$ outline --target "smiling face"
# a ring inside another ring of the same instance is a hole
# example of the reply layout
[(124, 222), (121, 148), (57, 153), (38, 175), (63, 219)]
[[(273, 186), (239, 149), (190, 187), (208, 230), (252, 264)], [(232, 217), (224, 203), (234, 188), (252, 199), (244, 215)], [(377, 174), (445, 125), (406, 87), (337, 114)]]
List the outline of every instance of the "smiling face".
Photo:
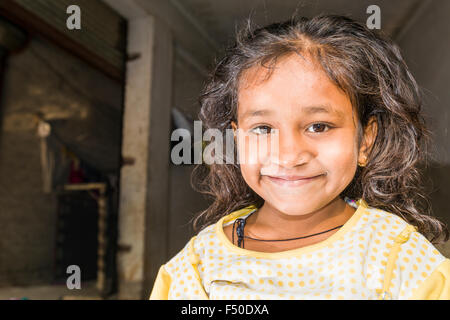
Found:
[[(241, 78), (238, 97), (238, 106), (237, 125), (233, 123), (233, 128), (238, 129), (237, 140), (241, 172), (246, 183), (272, 207), (288, 215), (298, 215), (311, 213), (325, 206), (336, 198), (349, 185), (355, 174), (358, 161), (364, 161), (365, 154), (358, 149), (357, 140), (357, 116), (347, 95), (331, 82), (323, 70), (312, 60), (295, 55), (291, 55), (280, 60), (272, 74), (267, 79), (267, 69), (255, 67), (246, 71)], [(268, 148), (267, 152), (263, 151), (255, 160), (255, 148), (268, 141), (276, 131), (277, 137)], [(256, 147), (252, 137), (259, 137), (260, 141)], [(274, 148), (273, 143), (278, 140), (278, 147)]]

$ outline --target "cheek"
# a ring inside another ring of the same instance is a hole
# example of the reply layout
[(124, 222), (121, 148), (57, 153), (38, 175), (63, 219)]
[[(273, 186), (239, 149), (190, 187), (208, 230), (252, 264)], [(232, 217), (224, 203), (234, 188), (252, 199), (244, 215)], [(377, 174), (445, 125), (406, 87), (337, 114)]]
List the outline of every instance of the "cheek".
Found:
[(259, 183), (261, 165), (259, 160), (257, 156), (258, 152), (256, 152), (257, 145), (257, 141), (252, 141), (248, 136), (240, 135), (237, 142), (237, 147), (240, 170), (243, 177), (247, 184), (253, 189), (257, 188)]
[(256, 190), (258, 189), (260, 176), (260, 166), (256, 164), (251, 165), (249, 164), (240, 164), (240, 167), (241, 173), (245, 181), (251, 189)]
[(345, 183), (351, 181), (356, 171), (357, 161), (357, 151), (356, 142), (351, 139), (337, 139), (321, 145), (318, 154), (319, 160), (326, 169), (327, 169), (331, 179), (335, 179), (339, 183)]
[(276, 136), (258, 135), (249, 135), (241, 134), (237, 141), (237, 149), (239, 162), (241, 165), (248, 165), (253, 168), (250, 170), (258, 170), (258, 175), (260, 172), (260, 168), (266, 165), (270, 164), (272, 158), (277, 155), (277, 145)]

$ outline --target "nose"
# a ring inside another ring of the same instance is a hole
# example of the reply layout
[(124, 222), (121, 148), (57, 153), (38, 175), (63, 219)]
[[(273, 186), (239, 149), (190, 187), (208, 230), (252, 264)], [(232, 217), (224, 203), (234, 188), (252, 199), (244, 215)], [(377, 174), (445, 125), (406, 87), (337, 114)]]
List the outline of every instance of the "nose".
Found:
[(272, 161), (278, 165), (282, 167), (289, 168), (293, 168), (304, 164), (308, 162), (312, 157), (312, 150), (310, 150), (310, 146), (305, 139), (298, 130), (281, 130), (281, 128), (278, 132), (278, 152), (274, 152), (275, 157)]

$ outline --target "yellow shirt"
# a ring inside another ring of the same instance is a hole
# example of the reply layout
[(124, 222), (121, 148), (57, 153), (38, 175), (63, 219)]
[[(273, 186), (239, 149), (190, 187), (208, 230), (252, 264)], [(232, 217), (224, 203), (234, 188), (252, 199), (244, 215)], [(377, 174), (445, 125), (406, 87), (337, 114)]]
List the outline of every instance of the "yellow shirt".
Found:
[(231, 243), (223, 231), (223, 226), (232, 223), (237, 218), (249, 215), (256, 207), (250, 206), (227, 215), (214, 224), (204, 229), (196, 236), (174, 257), (160, 268), (149, 299), (309, 299), (450, 299), (450, 260), (440, 254), (432, 244), (412, 226), (396, 215), (367, 205), (361, 198), (358, 202), (348, 202), (357, 209), (353, 215), (338, 231), (322, 242), (296, 249), (273, 253), (258, 252), (240, 248)]

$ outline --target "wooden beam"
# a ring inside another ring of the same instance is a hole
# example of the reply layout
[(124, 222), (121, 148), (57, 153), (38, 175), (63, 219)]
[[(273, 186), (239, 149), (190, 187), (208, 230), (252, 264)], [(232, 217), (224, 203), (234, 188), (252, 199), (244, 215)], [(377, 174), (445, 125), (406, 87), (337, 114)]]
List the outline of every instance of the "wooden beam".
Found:
[(32, 35), (40, 35), (56, 45), (73, 54), (118, 82), (123, 83), (124, 79), (124, 72), (93, 52), (68, 37), (62, 32), (56, 29), (32, 13), (26, 10), (11, 0), (0, 1), (0, 15), (4, 17), (8, 20), (24, 29)]

